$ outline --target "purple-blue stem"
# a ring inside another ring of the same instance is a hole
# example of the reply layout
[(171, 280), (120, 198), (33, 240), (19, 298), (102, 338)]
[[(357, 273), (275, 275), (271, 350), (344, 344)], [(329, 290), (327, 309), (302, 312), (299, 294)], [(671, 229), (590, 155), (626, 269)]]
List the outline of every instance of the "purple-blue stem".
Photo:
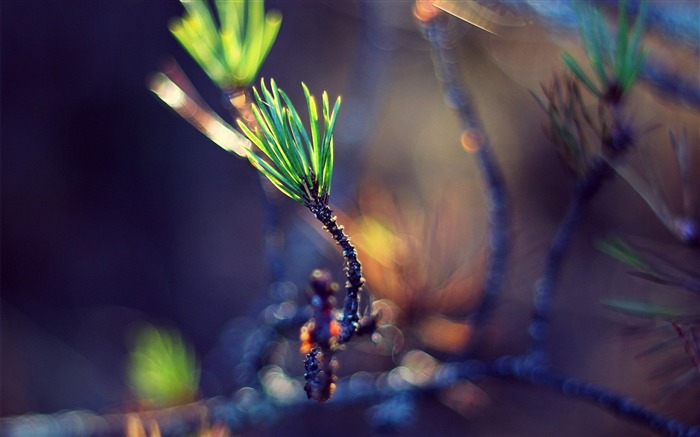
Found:
[(458, 112), (465, 133), (473, 136), (478, 142), (474, 155), (485, 184), (489, 229), (488, 240), (490, 255), (482, 286), (482, 300), (471, 317), (476, 328), (482, 328), (496, 305), (504, 280), (509, 248), (508, 233), (508, 202), (505, 184), (499, 165), (493, 155), (489, 141), (469, 95), (461, 83), (453, 39), (446, 16), (439, 16), (425, 24), (425, 31), (435, 53), (435, 62), (450, 102)]
[(570, 246), (573, 236), (578, 229), (586, 209), (590, 201), (600, 189), (604, 181), (613, 175), (613, 170), (603, 158), (599, 157), (593, 160), (585, 177), (577, 182), (574, 195), (567, 209), (549, 249), (545, 262), (544, 272), (535, 284), (532, 320), (528, 329), (532, 342), (529, 355), (537, 362), (544, 362), (547, 358), (547, 343), (550, 330), (553, 295), (562, 264)]
[[(505, 356), (490, 362), (475, 360), (444, 364), (436, 369), (434, 377), (424, 385), (415, 386), (407, 382), (398, 388), (396, 382), (387, 385), (388, 373), (375, 374), (360, 387), (356, 383), (351, 387), (351, 378), (339, 379), (337, 393), (329, 404), (350, 405), (375, 402), (405, 393), (428, 394), (442, 391), (461, 381), (477, 381), (487, 377), (520, 382), (548, 388), (572, 397), (590, 402), (617, 416), (650, 428), (665, 435), (677, 437), (700, 437), (700, 427), (687, 425), (651, 410), (624, 396), (590, 382), (556, 372), (527, 358)], [(152, 420), (157, 421), (164, 436), (178, 434), (198, 429), (203, 412), (207, 412), (214, 421), (223, 421), (235, 432), (242, 432), (262, 425), (269, 426), (288, 415), (297, 415), (306, 408), (317, 408), (317, 404), (309, 402), (303, 397), (298, 397), (283, 405), (276, 402), (262, 390), (248, 389), (248, 396), (228, 399), (212, 398), (181, 407), (138, 414), (147, 425)], [(60, 435), (69, 436), (87, 435), (96, 436), (122, 435), (128, 415), (115, 415), (99, 416), (89, 412), (70, 412), (61, 414), (24, 416), (0, 420), (4, 435), (10, 437), (21, 436), (28, 432), (37, 437)]]

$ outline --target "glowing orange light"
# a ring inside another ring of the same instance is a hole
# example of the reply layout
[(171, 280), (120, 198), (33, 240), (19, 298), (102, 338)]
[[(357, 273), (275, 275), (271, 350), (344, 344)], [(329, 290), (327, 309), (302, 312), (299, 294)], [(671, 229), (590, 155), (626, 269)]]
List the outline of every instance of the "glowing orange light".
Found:
[(437, 15), (441, 13), (441, 10), (436, 7), (431, 1), (427, 0), (417, 0), (414, 6), (413, 11), (414, 16), (422, 23), (427, 23), (433, 20)]
[(341, 327), (339, 323), (335, 320), (332, 320), (330, 324), (330, 332), (333, 337), (338, 337), (341, 333)]
[(300, 330), (300, 337), (301, 344), (299, 349), (302, 354), (308, 354), (311, 350), (313, 346), (311, 339), (311, 329), (313, 329), (313, 322), (307, 322)]
[(463, 131), (461, 135), (461, 143), (463, 148), (468, 152), (472, 153), (478, 151), (481, 147), (483, 143), (484, 139), (482, 134), (478, 131), (474, 129), (469, 129)]

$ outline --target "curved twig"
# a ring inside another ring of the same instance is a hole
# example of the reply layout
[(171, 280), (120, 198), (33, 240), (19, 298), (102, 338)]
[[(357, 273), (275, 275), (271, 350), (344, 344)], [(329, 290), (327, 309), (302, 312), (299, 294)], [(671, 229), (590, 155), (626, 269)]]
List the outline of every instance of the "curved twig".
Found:
[(493, 155), (489, 141), (468, 93), (460, 83), (453, 40), (446, 16), (438, 15), (425, 24), (426, 35), (432, 45), (435, 56), (435, 61), (449, 100), (459, 114), (463, 129), (462, 142), (466, 149), (474, 152), (478, 166), (486, 187), (486, 203), (488, 211), (489, 231), (488, 244), (491, 251), (482, 286), (482, 300), (472, 317), (476, 328), (481, 327), (488, 318), (496, 304), (504, 279), (509, 248), (508, 227), (508, 202), (506, 188), (500, 167)]

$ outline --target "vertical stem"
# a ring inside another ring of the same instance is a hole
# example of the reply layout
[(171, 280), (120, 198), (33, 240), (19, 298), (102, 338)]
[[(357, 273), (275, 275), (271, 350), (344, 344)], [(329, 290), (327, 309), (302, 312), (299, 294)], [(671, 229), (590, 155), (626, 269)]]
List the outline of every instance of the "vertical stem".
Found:
[(486, 186), (486, 200), (489, 225), (489, 233), (488, 242), (490, 250), (490, 256), (482, 286), (482, 301), (473, 316), (474, 326), (478, 328), (482, 326), (494, 308), (503, 283), (508, 255), (508, 236), (507, 195), (504, 180), (498, 163), (494, 157), (486, 134), (468, 93), (460, 83), (456, 54), (454, 48), (454, 42), (448, 26), (448, 21), (445, 16), (439, 15), (428, 22), (426, 26), (427, 36), (433, 48), (436, 66), (446, 89), (447, 96), (458, 112), (463, 126), (462, 143), (466, 150), (474, 152), (479, 170)]
[(364, 283), (364, 279), (362, 276), (361, 265), (357, 257), (356, 250), (345, 233), (343, 227), (337, 224), (336, 218), (328, 205), (322, 202), (313, 202), (306, 205), (314, 215), (324, 226), (343, 251), (343, 256), (345, 260), (346, 288), (346, 296), (343, 306), (342, 317), (340, 321), (341, 325), (341, 333), (339, 337), (339, 342), (344, 343), (350, 340), (354, 334), (359, 322), (359, 293)]
[(543, 274), (536, 283), (534, 294), (533, 315), (528, 331), (532, 341), (530, 355), (537, 363), (546, 359), (546, 343), (550, 328), (552, 301), (555, 287), (564, 258), (569, 248), (574, 234), (578, 228), (586, 208), (590, 201), (599, 191), (604, 181), (613, 175), (613, 170), (602, 157), (597, 157), (591, 162), (586, 177), (577, 183), (574, 195), (561, 222), (547, 255)]

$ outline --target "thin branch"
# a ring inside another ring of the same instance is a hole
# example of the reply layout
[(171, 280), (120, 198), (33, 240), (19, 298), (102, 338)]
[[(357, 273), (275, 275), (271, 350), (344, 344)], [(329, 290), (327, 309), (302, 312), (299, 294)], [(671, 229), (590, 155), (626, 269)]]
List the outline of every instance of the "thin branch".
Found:
[(468, 92), (461, 84), (453, 38), (451, 34), (447, 17), (440, 15), (425, 23), (425, 31), (433, 49), (436, 66), (450, 102), (458, 112), (463, 126), (462, 143), (466, 149), (474, 152), (477, 164), (486, 187), (485, 197), (488, 211), (489, 233), (488, 240), (490, 255), (482, 287), (482, 300), (472, 317), (476, 328), (482, 327), (495, 306), (504, 280), (509, 248), (508, 227), (508, 202), (506, 188), (499, 165), (493, 155), (489, 141)]
[(681, 76), (665, 67), (661, 61), (650, 57), (644, 64), (640, 71), (640, 77), (649, 85), (659, 92), (660, 97), (669, 97), (674, 99), (681, 104), (696, 110), (700, 109), (700, 86), (698, 86), (697, 75), (695, 75), (693, 80)]
[[(401, 382), (394, 377), (392, 384), (385, 384), (390, 374), (386, 372), (373, 375), (361, 385), (355, 380), (351, 389), (351, 376), (339, 380), (337, 393), (329, 403), (337, 406), (359, 404), (400, 396), (404, 393), (428, 394), (442, 391), (461, 381), (476, 381), (488, 377), (506, 380), (513, 380), (536, 386), (546, 387), (572, 398), (589, 402), (615, 415), (669, 436), (680, 437), (700, 437), (700, 427), (688, 425), (665, 416), (638, 403), (625, 396), (590, 382), (559, 373), (526, 357), (513, 357), (505, 356), (490, 362), (475, 360), (443, 364), (435, 367), (432, 379), (422, 385), (414, 385), (405, 380)], [(215, 421), (223, 421), (235, 432), (241, 432), (264, 423), (269, 426), (284, 417), (319, 405), (297, 396), (283, 404), (278, 402), (263, 390), (245, 388), (246, 395), (240, 394), (229, 399), (214, 398), (179, 407), (149, 412), (100, 416), (89, 412), (73, 412), (50, 415), (32, 415), (0, 419), (4, 436), (10, 437), (30, 435), (38, 437), (59, 435), (70, 436), (101, 436), (120, 435), (130, 417), (135, 415), (145, 423), (156, 420), (164, 434), (184, 433), (195, 428), (203, 415)]]
[(530, 354), (536, 361), (541, 362), (546, 359), (546, 345), (549, 335), (551, 318), (553, 294), (563, 261), (570, 247), (573, 236), (578, 229), (586, 209), (591, 200), (599, 191), (604, 181), (612, 176), (614, 172), (607, 162), (602, 157), (597, 157), (591, 163), (585, 177), (577, 183), (573, 197), (561, 222), (547, 254), (544, 270), (542, 275), (535, 285), (533, 311), (532, 320), (528, 330), (532, 342)]

